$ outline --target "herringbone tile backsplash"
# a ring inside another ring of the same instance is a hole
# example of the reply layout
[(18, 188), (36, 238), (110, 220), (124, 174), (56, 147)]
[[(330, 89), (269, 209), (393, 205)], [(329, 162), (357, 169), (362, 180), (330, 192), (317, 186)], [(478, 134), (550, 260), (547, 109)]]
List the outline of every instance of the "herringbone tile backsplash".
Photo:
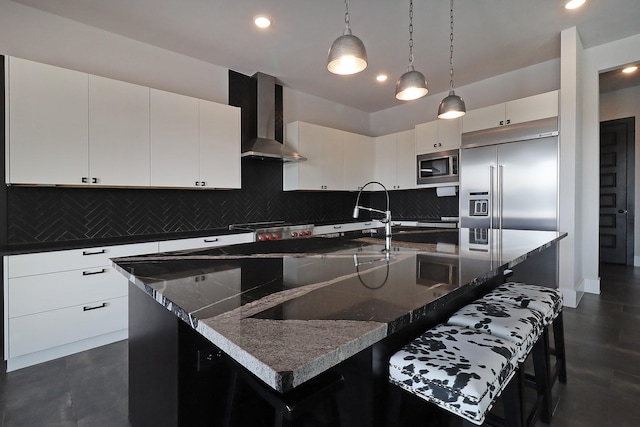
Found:
[[(190, 190), (14, 187), (8, 187), (8, 244), (64, 242), (101, 238), (126, 237), (214, 229), (237, 223), (280, 220), (299, 223), (337, 222), (350, 220), (357, 193), (343, 192), (282, 192), (282, 164), (246, 158), (243, 162), (243, 190)], [(457, 215), (457, 197), (437, 198), (432, 189), (391, 192), (391, 206), (394, 218), (422, 218), (429, 219)], [(371, 196), (363, 195), (362, 202), (382, 207), (385, 202), (381, 193)]]

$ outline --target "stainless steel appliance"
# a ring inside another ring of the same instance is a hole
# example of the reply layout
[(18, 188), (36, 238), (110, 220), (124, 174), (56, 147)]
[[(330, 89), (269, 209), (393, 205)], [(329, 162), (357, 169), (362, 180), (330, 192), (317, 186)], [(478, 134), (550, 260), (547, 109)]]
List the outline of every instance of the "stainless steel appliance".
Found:
[[(460, 189), (460, 227), (477, 229), (519, 229), (556, 231), (558, 226), (558, 124), (557, 117), (525, 123), (462, 134)], [(514, 279), (549, 285), (557, 284), (557, 248), (538, 255), (546, 258), (543, 262), (544, 268), (528, 271), (524, 262), (520, 270), (524, 273)], [(473, 238), (473, 250), (479, 250), (490, 242)]]
[(297, 225), (286, 223), (283, 221), (275, 221), (271, 222), (261, 222), (229, 225), (229, 230), (240, 230), (253, 231), (255, 234), (255, 241), (261, 241), (282, 240), (299, 238), (312, 236), (314, 225), (312, 224), (307, 224)]
[(276, 104), (275, 99), (276, 81), (275, 77), (262, 73), (256, 73), (253, 77), (257, 82), (257, 137), (249, 140), (242, 143), (241, 156), (246, 157), (275, 160), (285, 162), (296, 162), (307, 160), (301, 154), (284, 145), (275, 139), (275, 130)]
[(433, 153), (417, 155), (417, 184), (432, 184), (454, 182), (458, 182), (459, 154), (459, 150), (450, 150)]
[(470, 228), (494, 228), (552, 230), (557, 230), (558, 192), (558, 145), (557, 118), (552, 118), (524, 124), (467, 133), (462, 136), (460, 188), (460, 217), (461, 227)]

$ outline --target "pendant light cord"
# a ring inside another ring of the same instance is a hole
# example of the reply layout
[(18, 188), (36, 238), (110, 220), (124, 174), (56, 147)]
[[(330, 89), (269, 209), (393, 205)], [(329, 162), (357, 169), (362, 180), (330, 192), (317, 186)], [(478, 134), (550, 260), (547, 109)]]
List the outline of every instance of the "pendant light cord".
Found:
[(453, 30), (454, 26), (453, 15), (453, 6), (454, 0), (451, 0), (450, 3), (450, 91), (453, 91), (453, 76), (454, 72), (453, 65)]
[(413, 52), (413, 26), (412, 22), (413, 18), (413, 0), (410, 0), (409, 15), (409, 67), (413, 66), (414, 59)]
[(349, 5), (349, 1), (347, 0), (345, 0), (345, 10), (346, 8), (345, 17), (345, 30), (344, 34), (351, 34), (350, 24)]

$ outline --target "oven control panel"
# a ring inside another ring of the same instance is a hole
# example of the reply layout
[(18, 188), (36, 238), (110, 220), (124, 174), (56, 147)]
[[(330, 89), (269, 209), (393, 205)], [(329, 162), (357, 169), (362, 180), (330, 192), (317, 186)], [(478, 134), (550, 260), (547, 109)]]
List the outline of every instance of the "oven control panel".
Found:
[(313, 225), (292, 225), (288, 226), (281, 226), (257, 229), (256, 232), (256, 241), (262, 241), (281, 240), (308, 237), (313, 236)]

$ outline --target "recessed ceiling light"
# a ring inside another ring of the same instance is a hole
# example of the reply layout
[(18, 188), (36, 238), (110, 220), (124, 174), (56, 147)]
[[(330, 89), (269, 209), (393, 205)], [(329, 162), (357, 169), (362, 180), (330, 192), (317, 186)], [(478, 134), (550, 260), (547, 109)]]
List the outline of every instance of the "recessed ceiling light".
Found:
[(586, 1), (587, 0), (570, 0), (565, 4), (565, 8), (570, 10), (572, 9), (576, 9), (583, 5)]
[(268, 28), (271, 24), (271, 20), (267, 17), (263, 15), (259, 15), (254, 17), (254, 22), (257, 27), (262, 28)]
[(376, 80), (380, 82), (383, 82), (387, 80), (388, 78), (388, 76), (384, 74), (379, 74), (381, 75), (376, 76)]
[(628, 66), (623, 69), (622, 72), (625, 73), (629, 74), (634, 72), (638, 70), (638, 66)]

